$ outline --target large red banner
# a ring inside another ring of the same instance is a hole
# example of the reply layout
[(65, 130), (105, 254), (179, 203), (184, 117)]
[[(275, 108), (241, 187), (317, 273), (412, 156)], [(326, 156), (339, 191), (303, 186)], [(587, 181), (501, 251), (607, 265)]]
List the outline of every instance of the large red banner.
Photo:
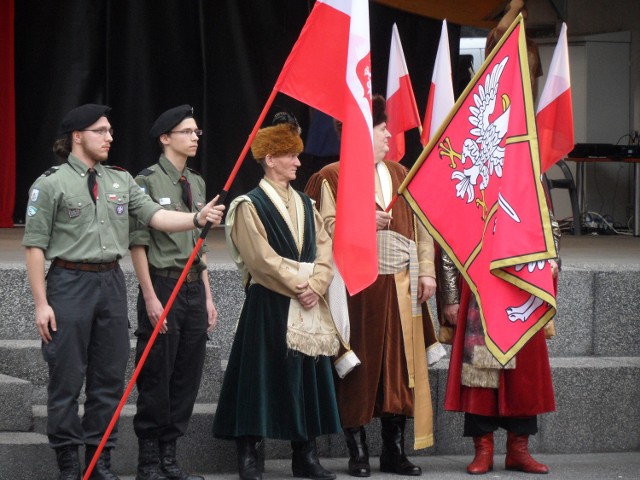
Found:
[(487, 347), (501, 364), (506, 364), (525, 343), (553, 317), (556, 311), (555, 290), (548, 259), (556, 257), (547, 205), (541, 182), (540, 162), (523, 24), (516, 20), (453, 107), (448, 119), (432, 138), (399, 190), (436, 240), (453, 260), (476, 296), (481, 314)]

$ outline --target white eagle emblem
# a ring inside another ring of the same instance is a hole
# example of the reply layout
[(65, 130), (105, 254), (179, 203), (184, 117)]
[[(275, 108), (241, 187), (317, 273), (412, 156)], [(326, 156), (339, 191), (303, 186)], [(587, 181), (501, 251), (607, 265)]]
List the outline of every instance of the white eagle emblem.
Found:
[[(468, 108), (471, 114), (468, 119), (472, 127), (468, 132), (475, 138), (466, 138), (463, 143), (461, 154), (454, 151), (448, 136), (440, 144), (440, 157), (448, 157), (450, 161), (450, 167), (456, 169), (455, 157), (459, 159), (464, 166), (469, 161), (470, 165), (462, 170), (457, 170), (452, 173), (451, 179), (457, 181), (456, 187), (456, 197), (463, 199), (467, 197), (467, 203), (471, 203), (475, 198), (477, 206), (482, 208), (483, 212), (482, 219), (486, 218), (487, 208), (484, 197), (484, 191), (487, 187), (492, 175), (502, 177), (505, 149), (499, 145), (507, 133), (509, 121), (510, 107), (510, 99), (505, 93), (501, 97), (502, 112), (494, 121), (490, 121), (495, 109), (498, 98), (498, 92), (499, 80), (510, 57), (505, 57), (486, 77), (484, 85), (479, 84), (477, 91), (473, 95), (474, 104)], [(481, 197), (476, 199), (476, 186)]]

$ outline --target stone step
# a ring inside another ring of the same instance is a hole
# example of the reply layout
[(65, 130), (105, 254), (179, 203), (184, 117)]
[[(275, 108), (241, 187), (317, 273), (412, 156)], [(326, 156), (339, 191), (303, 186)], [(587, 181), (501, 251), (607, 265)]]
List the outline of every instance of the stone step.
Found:
[[(549, 344), (550, 355), (559, 357), (574, 356), (640, 356), (640, 348), (636, 326), (637, 314), (640, 309), (640, 298), (637, 294), (637, 287), (640, 283), (640, 270), (605, 269), (591, 270), (586, 268), (566, 267), (560, 276), (558, 299), (559, 310), (556, 320), (557, 336)], [(0, 293), (0, 339), (11, 340), (38, 340), (34, 323), (34, 309), (24, 268), (0, 267), (5, 286)], [(212, 344), (220, 347), (220, 358), (227, 358), (244, 298), (240, 276), (232, 264), (211, 265), (209, 271), (219, 315), (218, 325), (211, 335)], [(136, 324), (135, 308), (137, 291), (137, 283), (133, 271), (123, 265), (128, 287), (128, 300), (132, 339)]]
[(33, 422), (31, 405), (32, 405), (33, 388), (31, 382), (6, 375), (0, 374), (0, 431), (29, 431), (32, 427)]
[[(640, 404), (636, 401), (640, 396), (640, 357), (575, 357), (571, 358), (552, 358), (552, 363), (556, 400), (556, 412), (539, 416), (539, 433), (531, 439), (530, 445), (533, 452), (558, 453), (619, 452), (640, 450), (640, 430), (634, 427), (640, 424)], [(236, 467), (234, 442), (211, 438), (211, 427), (216, 406), (212, 403), (200, 403), (195, 406), (188, 433), (179, 443), (179, 459), (190, 471), (205, 472), (233, 471)], [(408, 422), (407, 439), (407, 450), (412, 455), (467, 455), (472, 453), (472, 443), (467, 439), (462, 439), (463, 414), (444, 411), (442, 407), (446, 385), (447, 361), (438, 363), (430, 372), (431, 392), (434, 408), (435, 446), (416, 452), (411, 448), (412, 422)], [(130, 474), (134, 472), (137, 453), (137, 441), (131, 425), (136, 406), (126, 405), (121, 416), (118, 447), (114, 452), (114, 463), (119, 473)], [(347, 451), (341, 434), (318, 438), (318, 449), (321, 457), (347, 457)], [(267, 459), (291, 457), (289, 442), (265, 440), (264, 455)], [(374, 420), (366, 429), (371, 455), (379, 455), (381, 446), (378, 421)], [(33, 408), (35, 432), (44, 433), (46, 422), (46, 406), (38, 405)], [(501, 430), (496, 437), (496, 453), (504, 453), (505, 434)]]
[(1, 480), (36, 480), (57, 478), (57, 467), (54, 453), (49, 447), (47, 437), (39, 433), (19, 432), (0, 432), (0, 476)]
[[(0, 374), (9, 375), (29, 382), (32, 386), (32, 400), (28, 403), (46, 403), (48, 377), (48, 367), (41, 354), (41, 342), (37, 340), (0, 340)], [(208, 342), (207, 346), (204, 370), (198, 397), (199, 402), (214, 402), (218, 395), (222, 376), (220, 356), (220, 347)], [(125, 378), (129, 380), (132, 376), (134, 370), (135, 348), (136, 341), (131, 339), (131, 350)], [(134, 388), (128, 401), (135, 402), (138, 391)]]

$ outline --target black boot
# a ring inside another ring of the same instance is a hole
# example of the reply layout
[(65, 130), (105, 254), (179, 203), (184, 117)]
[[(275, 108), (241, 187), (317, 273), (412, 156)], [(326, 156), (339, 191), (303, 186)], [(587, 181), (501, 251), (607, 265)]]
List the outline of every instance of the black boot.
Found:
[(319, 480), (332, 480), (336, 478), (335, 474), (323, 468), (320, 464), (317, 456), (316, 443), (315, 439), (307, 441), (291, 441), (293, 453), (292, 458), (292, 472), (294, 477), (307, 478)]
[(421, 475), (421, 468), (415, 465), (409, 461), (405, 454), (404, 447), (404, 434), (406, 419), (405, 415), (392, 415), (394, 416), (381, 417), (382, 435), (383, 444), (380, 459), (380, 468), (382, 472), (393, 473), (401, 475), (417, 476)]
[(244, 436), (240, 437), (236, 437), (236, 441), (238, 461), (238, 466), (239, 476), (241, 480), (262, 480), (262, 475), (259, 467), (258, 456), (256, 445), (262, 440), (258, 437), (252, 436)]
[[(111, 457), (110, 455), (111, 447), (106, 447), (102, 450), (88, 480), (120, 480), (118, 476), (110, 470), (111, 466)], [(92, 460), (97, 449), (97, 447), (92, 445), (86, 445), (85, 450), (85, 470)]]
[(345, 428), (343, 429), (350, 456), (348, 466), (350, 476), (361, 477), (370, 477), (370, 469), (368, 448), (366, 442), (366, 435), (364, 427), (360, 426), (361, 427), (349, 428)]
[(166, 442), (160, 441), (159, 445), (160, 453), (160, 460), (161, 470), (165, 477), (166, 477), (170, 480), (204, 480), (202, 476), (191, 475), (183, 471), (178, 464), (176, 457), (176, 440)]
[(169, 480), (161, 471), (160, 465), (159, 444), (157, 439), (151, 438), (139, 438), (138, 440), (139, 450), (136, 480)]
[(57, 462), (60, 472), (57, 480), (81, 480), (81, 469), (77, 445), (69, 445), (71, 446), (60, 447), (55, 449)]

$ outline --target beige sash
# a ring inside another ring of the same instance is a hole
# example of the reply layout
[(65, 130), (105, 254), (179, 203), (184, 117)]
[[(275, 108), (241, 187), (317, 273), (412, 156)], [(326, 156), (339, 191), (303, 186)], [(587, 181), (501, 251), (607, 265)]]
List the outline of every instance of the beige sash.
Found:
[(394, 274), (396, 285), (397, 298), (400, 314), (409, 382), (409, 387), (414, 389), (414, 449), (420, 449), (432, 446), (434, 442), (433, 431), (433, 413), (431, 395), (429, 384), (425, 338), (421, 309), (417, 302), (417, 269), (411, 274), (411, 263), (417, 264), (417, 252), (415, 242), (395, 232), (381, 229), (378, 233), (378, 244), (379, 274)]

